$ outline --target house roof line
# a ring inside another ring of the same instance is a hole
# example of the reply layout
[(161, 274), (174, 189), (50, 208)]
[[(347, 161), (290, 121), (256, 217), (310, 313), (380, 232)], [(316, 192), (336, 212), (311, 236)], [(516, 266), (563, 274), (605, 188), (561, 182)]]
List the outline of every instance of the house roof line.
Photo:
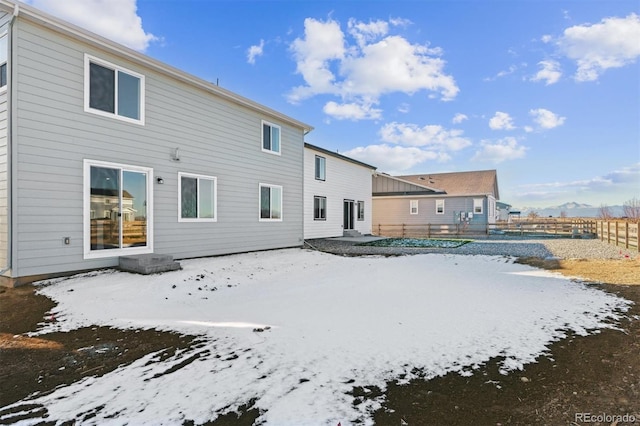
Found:
[(497, 171), (494, 169), (486, 169), (488, 170), (467, 171), (438, 173), (427, 173), (397, 176), (403, 180), (415, 184), (420, 184), (420, 181), (424, 181), (428, 179), (443, 188), (449, 194), (467, 195), (476, 194), (490, 194), (494, 195), (496, 199), (499, 199), (499, 191), (497, 177)]
[(414, 191), (412, 192), (401, 192), (387, 193), (389, 192), (381, 193), (373, 193), (372, 196), (379, 198), (387, 198), (410, 197), (419, 197), (442, 198), (453, 198), (476, 197), (487, 197), (493, 194), (481, 193), (473, 194), (458, 194), (436, 193), (427, 193)]
[(331, 151), (309, 143), (305, 142), (305, 148), (308, 148), (319, 151), (325, 154), (356, 164), (374, 170), (378, 168), (368, 164), (354, 159), (336, 152)]
[(76, 39), (79, 39), (95, 47), (106, 50), (113, 54), (120, 56), (156, 71), (218, 96), (234, 103), (280, 120), (303, 130), (305, 134), (313, 130), (313, 126), (309, 125), (263, 105), (174, 67), (82, 28), (41, 11), (22, 2), (18, 3), (12, 0), (0, 0), (0, 8), (9, 13), (18, 12), (16, 16), (24, 18), (38, 24)]
[(440, 189), (431, 187), (417, 183), (402, 179), (402, 178), (397, 177), (389, 175), (385, 173), (377, 172), (375, 175), (375, 177), (381, 176), (385, 178), (387, 178), (403, 183), (407, 184), (426, 189), (432, 191), (440, 193), (445, 193), (447, 192), (442, 189)]

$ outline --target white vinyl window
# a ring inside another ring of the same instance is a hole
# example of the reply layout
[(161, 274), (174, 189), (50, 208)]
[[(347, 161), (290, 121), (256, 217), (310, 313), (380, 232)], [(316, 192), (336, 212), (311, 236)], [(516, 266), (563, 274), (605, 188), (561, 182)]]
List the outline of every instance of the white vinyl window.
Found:
[(7, 74), (8, 52), (8, 36), (6, 32), (0, 36), (0, 90), (6, 90), (7, 82)]
[(281, 151), (281, 147), (280, 138), (281, 128), (274, 124), (262, 120), (262, 151), (270, 153), (280, 155)]
[(217, 177), (183, 173), (178, 173), (179, 179), (179, 218), (179, 222), (213, 222), (217, 221)]
[(445, 210), (445, 200), (443, 199), (438, 199), (440, 200), (436, 200), (436, 214), (444, 214)]
[(357, 220), (359, 221), (363, 221), (365, 218), (365, 202), (363, 201), (358, 201), (357, 204)]
[(410, 200), (410, 214), (413, 215), (417, 215), (418, 213), (418, 200)]
[(475, 198), (477, 199), (473, 199), (473, 213), (476, 214), (482, 214), (483, 212), (483, 199), (481, 198)]
[(320, 196), (314, 196), (314, 220), (326, 220), (326, 212), (327, 202), (326, 197)]
[(85, 111), (96, 114), (138, 124), (144, 124), (145, 76), (94, 57), (85, 54)]
[(326, 178), (326, 160), (324, 157), (315, 155), (315, 179), (324, 181)]
[(259, 221), (282, 221), (282, 207), (283, 203), (282, 186), (263, 184), (259, 184)]

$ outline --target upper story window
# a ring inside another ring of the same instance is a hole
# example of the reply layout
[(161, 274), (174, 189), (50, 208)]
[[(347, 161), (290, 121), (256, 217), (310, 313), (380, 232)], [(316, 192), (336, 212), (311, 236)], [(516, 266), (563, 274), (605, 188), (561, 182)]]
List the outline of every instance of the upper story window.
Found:
[(439, 199), (441, 200), (436, 200), (436, 214), (444, 214), (445, 204), (445, 200), (443, 199)]
[(216, 200), (217, 196), (216, 192), (217, 180), (215, 177), (183, 173), (179, 173), (179, 222), (186, 222), (205, 221), (212, 222), (217, 220), (216, 211)]
[(324, 157), (315, 155), (315, 179), (324, 181), (326, 178), (326, 160)]
[(142, 75), (85, 54), (85, 111), (122, 120), (139, 124), (144, 124), (144, 87), (145, 79)]
[(8, 50), (8, 36), (6, 33), (0, 37), (0, 89), (6, 88), (7, 84), (7, 72)]
[(483, 199), (479, 198), (480, 199), (473, 199), (473, 213), (476, 214), (482, 214), (483, 212)]
[(263, 151), (279, 155), (281, 153), (280, 132), (280, 127), (276, 125), (263, 121), (262, 124), (262, 149)]
[(418, 213), (418, 200), (410, 200), (410, 214), (413, 215), (417, 215)]

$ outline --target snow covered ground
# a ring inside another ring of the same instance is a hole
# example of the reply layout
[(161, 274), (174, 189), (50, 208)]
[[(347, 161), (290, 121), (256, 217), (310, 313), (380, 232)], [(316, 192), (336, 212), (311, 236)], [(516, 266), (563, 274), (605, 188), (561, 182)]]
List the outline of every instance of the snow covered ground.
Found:
[(298, 249), (291, 249), (182, 261), (183, 271), (147, 276), (111, 271), (83, 275), (42, 284), (40, 291), (59, 303), (54, 313), (58, 321), (44, 326), (40, 333), (97, 325), (125, 328), (155, 328), (202, 336), (204, 342), (164, 360), (157, 352), (98, 378), (90, 377), (47, 395), (34, 395), (24, 402), (46, 406), (50, 420), (70, 420), (93, 416), (87, 423), (169, 424), (181, 424), (186, 418), (201, 423), (253, 400), (264, 413), (259, 420), (271, 425), (348, 425), (358, 418), (371, 425), (370, 414), (382, 401), (371, 400), (355, 406), (349, 392), (356, 386), (385, 386), (385, 381), (412, 378), (414, 368), (421, 369), (428, 378), (454, 371), (467, 375), (492, 357), (505, 357), (502, 367), (505, 375), (544, 354), (549, 343), (562, 338), (569, 329), (582, 335), (607, 326), (627, 309), (628, 301), (591, 287), (499, 257), (431, 254), (399, 257), (342, 257)]

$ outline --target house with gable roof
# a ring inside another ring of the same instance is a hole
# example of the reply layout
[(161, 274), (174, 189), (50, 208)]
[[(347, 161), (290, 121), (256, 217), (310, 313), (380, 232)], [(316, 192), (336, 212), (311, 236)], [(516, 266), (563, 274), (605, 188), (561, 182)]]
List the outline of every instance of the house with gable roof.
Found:
[(496, 170), (473, 171), (396, 176), (378, 173), (372, 178), (373, 216), (372, 226), (375, 231), (379, 226), (404, 224), (409, 225), (453, 225), (462, 224), (477, 229), (484, 229), (497, 221), (496, 201), (499, 197), (498, 181)]
[(304, 231), (305, 239), (367, 235), (372, 233), (372, 182), (371, 177), (376, 168), (370, 165), (341, 154), (305, 142), (304, 191)]
[(13, 285), (71, 272), (117, 266), (120, 257), (134, 255), (169, 255), (180, 259), (270, 249), (302, 246), (304, 235), (303, 173), (304, 137), (313, 127), (251, 100), (14, 0), (0, 0), (0, 284)]

